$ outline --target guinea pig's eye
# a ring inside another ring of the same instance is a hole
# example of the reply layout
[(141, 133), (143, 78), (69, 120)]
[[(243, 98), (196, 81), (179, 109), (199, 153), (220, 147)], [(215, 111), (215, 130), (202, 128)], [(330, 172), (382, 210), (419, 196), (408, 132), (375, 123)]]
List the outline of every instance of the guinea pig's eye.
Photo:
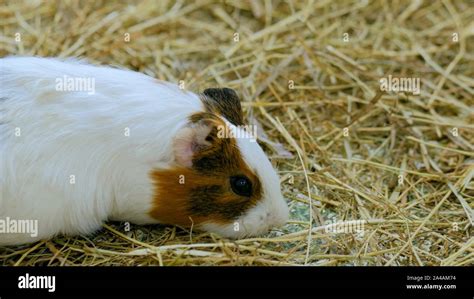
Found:
[(230, 184), (233, 191), (233, 192), (237, 194), (237, 195), (246, 196), (248, 197), (252, 195), (252, 184), (250, 180), (247, 177), (243, 176), (234, 176), (230, 177)]

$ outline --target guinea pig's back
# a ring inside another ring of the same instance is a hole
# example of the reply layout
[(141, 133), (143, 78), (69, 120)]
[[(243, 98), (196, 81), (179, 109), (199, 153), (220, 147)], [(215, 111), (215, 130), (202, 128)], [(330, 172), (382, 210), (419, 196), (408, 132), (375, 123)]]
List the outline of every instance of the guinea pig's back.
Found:
[[(65, 233), (88, 232), (98, 227), (111, 211), (118, 191), (130, 197), (135, 196), (148, 188), (132, 189), (146, 179), (146, 168), (154, 164), (165, 164), (172, 158), (171, 141), (176, 131), (186, 122), (189, 115), (202, 109), (200, 100), (196, 95), (139, 73), (107, 67), (96, 67), (82, 61), (24, 57), (0, 58), (0, 167), (0, 218), (10, 217), (20, 219), (27, 217), (39, 220), (41, 232), (60, 231)], [(120, 186), (122, 175), (127, 172), (136, 179), (132, 186)], [(82, 79), (82, 90), (71, 88), (81, 86), (67, 84)]]

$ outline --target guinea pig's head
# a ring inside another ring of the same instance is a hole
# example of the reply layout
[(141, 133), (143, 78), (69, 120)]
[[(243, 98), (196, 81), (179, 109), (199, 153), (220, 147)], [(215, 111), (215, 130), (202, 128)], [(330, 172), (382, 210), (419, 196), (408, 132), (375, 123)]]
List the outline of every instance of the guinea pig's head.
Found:
[(204, 106), (203, 111), (189, 116), (188, 123), (178, 131), (173, 141), (174, 165), (168, 169), (154, 170), (151, 175), (156, 187), (153, 202), (153, 208), (150, 215), (162, 223), (174, 224), (186, 227), (192, 227), (219, 234), (225, 237), (238, 238), (262, 234), (272, 228), (286, 223), (289, 213), (287, 205), (281, 193), (279, 179), (272, 165), (252, 134), (244, 127), (242, 111), (239, 98), (233, 90), (225, 88), (223, 89), (207, 89), (200, 96)]

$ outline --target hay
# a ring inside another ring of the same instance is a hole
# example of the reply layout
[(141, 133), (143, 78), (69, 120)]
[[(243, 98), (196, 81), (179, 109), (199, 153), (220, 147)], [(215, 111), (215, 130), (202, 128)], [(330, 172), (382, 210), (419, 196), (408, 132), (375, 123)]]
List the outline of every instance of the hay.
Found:
[[(146, 1), (129, 3), (110, 1), (8, 1), (0, 6), (0, 22), (3, 34), (0, 38), (0, 55), (82, 56), (96, 63), (122, 66), (171, 82), (184, 82), (187, 89), (198, 91), (211, 86), (228, 86), (242, 93), (247, 117), (259, 121), (272, 144), (267, 144), (266, 149), (280, 173), (284, 195), (288, 200), (292, 213), (290, 224), (263, 237), (231, 241), (214, 235), (167, 226), (132, 226), (127, 233), (124, 223), (109, 223), (95, 235), (86, 237), (60, 237), (34, 244), (0, 249), (0, 265), (320, 265), (474, 265), (474, 240), (472, 236), (474, 185), (474, 55), (474, 7), (467, 1), (370, 1), (313, 1), (196, 1)], [(419, 95), (403, 92), (380, 92), (380, 79), (388, 76), (421, 78), (421, 91)], [(328, 221), (364, 220), (364, 234), (330, 232)], [(16, 33), (21, 33), (21, 42), (15, 41)]]

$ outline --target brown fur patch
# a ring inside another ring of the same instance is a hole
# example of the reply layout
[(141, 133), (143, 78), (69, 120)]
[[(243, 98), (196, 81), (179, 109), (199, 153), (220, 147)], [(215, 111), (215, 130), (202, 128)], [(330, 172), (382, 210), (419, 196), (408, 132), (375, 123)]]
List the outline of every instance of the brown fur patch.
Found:
[[(192, 160), (194, 164), (190, 168), (178, 166), (165, 170), (153, 170), (151, 176), (156, 188), (153, 201), (154, 205), (150, 215), (156, 219), (165, 223), (189, 226), (193, 223), (197, 225), (205, 222), (224, 223), (232, 222), (257, 203), (262, 196), (262, 190), (260, 181), (253, 171), (246, 165), (238, 149), (234, 138), (217, 138), (217, 127), (222, 126), (227, 127), (224, 121), (214, 114), (207, 112), (200, 112), (189, 117), (191, 123), (203, 122), (211, 126), (211, 131), (206, 138), (212, 145), (194, 154)], [(252, 195), (248, 197), (238, 195), (233, 192), (229, 181), (230, 176), (245, 175), (252, 183)]]

